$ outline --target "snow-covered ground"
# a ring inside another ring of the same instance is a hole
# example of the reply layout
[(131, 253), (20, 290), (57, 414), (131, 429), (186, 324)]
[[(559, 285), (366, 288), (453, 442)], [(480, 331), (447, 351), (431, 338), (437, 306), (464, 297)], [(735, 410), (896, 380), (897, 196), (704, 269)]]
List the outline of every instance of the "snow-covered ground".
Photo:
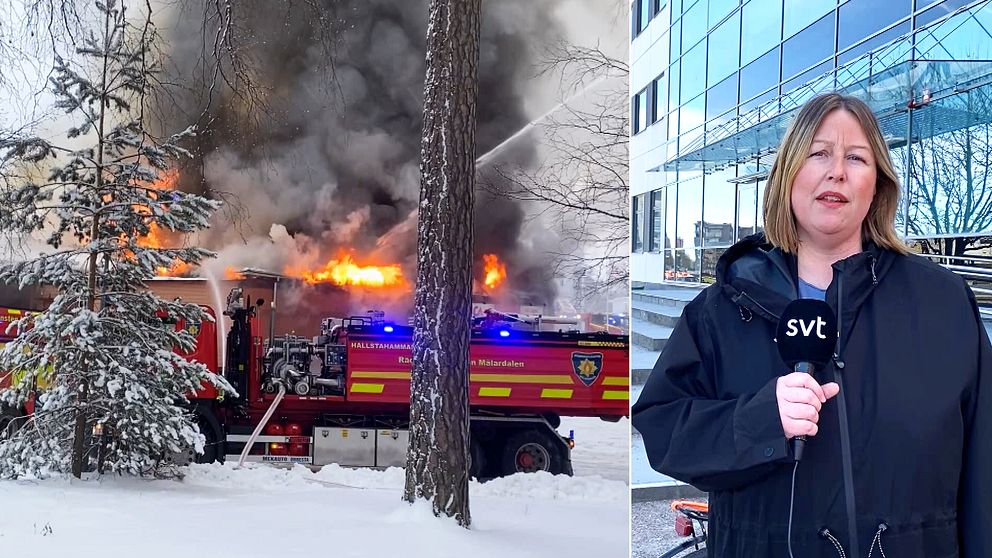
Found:
[(401, 501), (404, 474), (402, 470), (355, 470), (329, 466), (314, 474), (303, 467), (287, 470), (258, 465), (235, 471), (233, 464), (191, 466), (183, 481), (156, 481), (106, 477), (96, 480), (73, 481), (63, 480), (0, 482), (0, 556), (99, 558), (138, 556), (145, 558), (172, 558), (189, 556), (248, 557), (300, 555), (346, 557), (463, 557), (484, 558), (568, 556), (572, 558), (622, 558), (629, 555), (627, 466), (629, 449), (628, 420), (610, 424), (594, 419), (565, 419), (560, 431), (575, 430), (574, 477), (539, 474), (514, 476), (471, 486), (472, 530), (463, 530), (449, 521), (434, 518), (426, 504), (410, 506)]

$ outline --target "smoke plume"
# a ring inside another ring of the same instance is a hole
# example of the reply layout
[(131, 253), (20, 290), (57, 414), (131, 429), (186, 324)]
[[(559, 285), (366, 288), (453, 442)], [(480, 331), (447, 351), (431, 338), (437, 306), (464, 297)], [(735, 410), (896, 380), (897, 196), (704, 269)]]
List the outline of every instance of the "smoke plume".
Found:
[[(254, 267), (280, 271), (289, 263), (322, 263), (347, 248), (362, 263), (400, 263), (411, 283), (415, 280), (416, 214), (419, 192), (419, 163), (428, 0), (353, 0), (322, 3), (320, 18), (302, 2), (253, 1), (238, 2), (237, 25), (240, 52), (251, 64), (252, 88), (221, 84), (208, 97), (204, 88), (190, 87), (186, 98), (170, 96), (160, 112), (193, 116), (206, 109), (207, 132), (198, 139), (195, 164), (184, 169), (186, 188), (229, 194), (247, 211), (241, 226), (232, 226), (221, 218), (197, 242), (220, 252), (213, 271), (220, 274), (225, 267)], [(561, 36), (560, 3), (554, 0), (501, 0), (483, 2), (477, 142), (481, 156), (530, 122), (525, 107), (533, 91), (534, 62), (542, 45)], [(555, 293), (549, 259), (535, 247), (536, 239), (524, 238), (525, 210), (513, 202), (479, 192), (476, 203), (476, 261), (485, 253), (496, 253), (507, 264), (509, 289), (551, 306)], [(213, 37), (203, 33), (204, 13), (193, 10), (176, 10), (169, 25), (170, 58), (187, 83), (207, 83), (212, 72), (202, 53)], [(493, 158), (524, 165), (536, 163), (534, 140), (526, 135)], [(353, 293), (337, 297), (354, 312), (369, 301)], [(395, 301), (377, 301), (378, 306), (392, 302), (400, 313), (411, 295)], [(306, 300), (306, 293), (292, 293), (290, 300)], [(487, 180), (497, 179), (481, 168)]]

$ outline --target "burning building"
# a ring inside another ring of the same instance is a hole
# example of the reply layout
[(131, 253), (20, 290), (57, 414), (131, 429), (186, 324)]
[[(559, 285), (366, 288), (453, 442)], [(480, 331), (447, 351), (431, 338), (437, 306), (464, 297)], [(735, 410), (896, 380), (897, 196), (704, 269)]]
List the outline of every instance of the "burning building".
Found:
[[(427, 10), (427, 0), (352, 0), (330, 3), (275, 3), (256, 0), (242, 3), (236, 15), (241, 50), (252, 63), (252, 95), (225, 85), (208, 99), (194, 86), (184, 98), (173, 95), (159, 103), (166, 122), (182, 122), (199, 113), (211, 122), (191, 148), (195, 160), (184, 166), (176, 185), (230, 201), (227, 210), (218, 215), (213, 228), (194, 239), (162, 239), (156, 230), (147, 242), (186, 241), (217, 251), (219, 257), (200, 270), (173, 268), (160, 271), (164, 275), (223, 275), (227, 268), (259, 267), (300, 279), (287, 288), (284, 310), (303, 319), (316, 306), (335, 307), (338, 314), (378, 307), (397, 320), (409, 314), (416, 274), (416, 211), (419, 201), (419, 160)], [(541, 47), (564, 36), (561, 3), (553, 0), (505, 0), (483, 4), (477, 151), (483, 155), (529, 123), (527, 103), (535, 93), (533, 78)], [(480, 189), (477, 193), (475, 223), (476, 294), (514, 307), (531, 301), (550, 308), (554, 302), (553, 261), (548, 257), (558, 240), (543, 227), (539, 234), (529, 234), (526, 208)], [(184, 81), (203, 84), (201, 28), (205, 17), (196, 10), (176, 10), (162, 27), (168, 33), (172, 59)], [(525, 134), (479, 167), (479, 183), (501, 180), (494, 166), (503, 161), (536, 165), (534, 137)], [(591, 5), (587, 0), (568, 0), (576, 6)]]

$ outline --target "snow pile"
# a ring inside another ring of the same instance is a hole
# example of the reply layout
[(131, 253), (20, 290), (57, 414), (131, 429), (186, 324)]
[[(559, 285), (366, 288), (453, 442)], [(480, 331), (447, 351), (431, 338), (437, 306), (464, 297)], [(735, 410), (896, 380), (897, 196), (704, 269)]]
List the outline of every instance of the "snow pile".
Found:
[(565, 475), (553, 475), (543, 472), (533, 474), (519, 475), (495, 479), (481, 484), (473, 483), (471, 490), (471, 497), (501, 497), (548, 501), (558, 500), (563, 501), (598, 501), (621, 502), (626, 506), (630, 490), (625, 482), (609, 480), (605, 480), (598, 476), (588, 477), (569, 477)]
[(428, 505), (409, 505), (401, 500), (405, 471), (394, 468), (383, 471), (328, 466), (315, 473), (300, 465), (288, 470), (255, 464), (238, 469), (232, 464), (190, 466), (183, 481), (153, 481), (115, 477), (80, 482), (54, 478), (40, 482), (0, 481), (0, 550), (3, 556), (106, 558), (137, 556), (144, 558), (174, 558), (178, 556), (251, 557), (301, 555), (341, 558), (401, 556), (405, 558), (545, 558), (562, 555), (571, 558), (621, 558), (629, 555), (628, 500), (625, 478), (612, 478), (627, 466), (627, 423), (605, 423), (596, 419), (569, 419), (561, 430), (575, 429), (578, 444), (573, 455), (576, 476), (520, 475), (471, 485), (472, 530), (463, 530), (450, 521), (434, 518)]

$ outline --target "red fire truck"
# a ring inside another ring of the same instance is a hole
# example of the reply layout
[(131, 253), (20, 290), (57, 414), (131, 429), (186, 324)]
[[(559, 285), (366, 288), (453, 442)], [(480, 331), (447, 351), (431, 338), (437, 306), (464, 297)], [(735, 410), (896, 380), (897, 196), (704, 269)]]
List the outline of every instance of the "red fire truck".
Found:
[[(12, 341), (17, 334), (16, 328), (10, 326), (13, 322), (22, 318), (27, 314), (32, 314), (32, 311), (14, 308), (0, 307), (0, 350), (9, 342)], [(12, 419), (24, 413), (19, 410), (9, 408), (6, 404), (0, 403), (0, 431), (8, 427)], [(6, 374), (0, 372), (0, 389), (8, 387), (12, 379)]]
[[(229, 460), (236, 458), (276, 400), (280, 387), (286, 392), (247, 458), (257, 461), (383, 467), (404, 465), (408, 436), (412, 328), (388, 323), (376, 315), (322, 320), (320, 335), (310, 339), (286, 334), (264, 342), (256, 332), (258, 301), (253, 305), (238, 288), (228, 298), (227, 314), (233, 323), (227, 338), (226, 377), (240, 394), (212, 408), (225, 432), (224, 446)], [(629, 413), (628, 337), (603, 334), (526, 332), (490, 323), (473, 331), (470, 349), (470, 383), (472, 475), (483, 478), (516, 472), (544, 470), (554, 473), (571, 473), (570, 451), (572, 440), (557, 433), (561, 416), (589, 416), (614, 421)]]
[[(224, 396), (210, 385), (190, 398), (201, 430), (208, 440), (200, 461), (242, 459), (259, 462), (378, 467), (404, 466), (408, 440), (412, 328), (386, 322), (380, 314), (322, 320), (319, 336), (309, 338), (287, 334), (263, 340), (256, 318), (263, 300), (252, 301), (239, 287), (231, 290), (224, 313), (232, 324), (226, 336), (226, 362), (222, 372), (239, 394)], [(570, 451), (574, 440), (557, 432), (561, 416), (589, 416), (615, 421), (628, 414), (628, 337), (598, 333), (528, 332), (488, 323), (473, 330), (470, 351), (470, 383), (472, 476), (483, 478), (540, 470), (571, 474)], [(220, 371), (215, 320), (196, 324), (178, 323), (198, 337), (197, 349), (185, 356)]]

